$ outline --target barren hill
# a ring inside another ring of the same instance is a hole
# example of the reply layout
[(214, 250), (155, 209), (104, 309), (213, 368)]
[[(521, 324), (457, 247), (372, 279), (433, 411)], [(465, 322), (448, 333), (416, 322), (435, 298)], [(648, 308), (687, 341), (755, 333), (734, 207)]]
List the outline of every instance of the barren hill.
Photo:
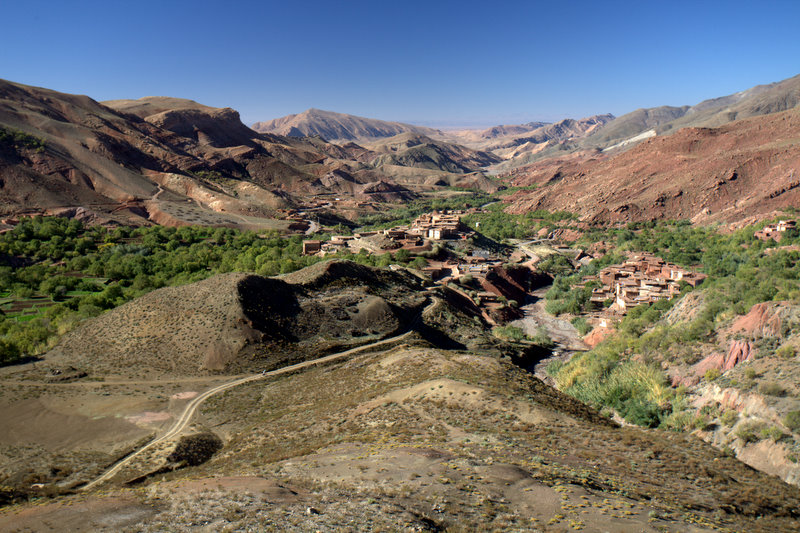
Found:
[(518, 125), (500, 125), (492, 127), (482, 131), (476, 132), (479, 139), (492, 139), (500, 137), (506, 137), (514, 135), (518, 135), (530, 132), (546, 126), (551, 123), (536, 121)]
[(537, 209), (565, 209), (581, 214), (584, 220), (609, 221), (647, 220), (660, 218), (687, 219), (705, 223), (716, 221), (738, 221), (792, 205), (797, 205), (800, 195), (800, 110), (788, 111), (737, 121), (718, 128), (685, 128), (671, 135), (651, 138), (628, 151), (614, 156), (587, 154), (576, 154), (558, 159), (544, 160), (512, 172), (510, 180), (513, 185), (540, 185), (536, 190), (519, 192), (509, 200), (511, 212), (521, 213)]
[(555, 123), (545, 125), (526, 133), (506, 138), (499, 138), (483, 145), (483, 149), (487, 150), (507, 160), (497, 168), (509, 168), (519, 166), (537, 158), (546, 151), (560, 151), (567, 145), (588, 137), (610, 122), (614, 121), (614, 116), (610, 114), (604, 114), (578, 119), (565, 119)]
[(141, 370), (151, 374), (196, 375), (211, 371), (235, 372), (280, 366), (331, 351), (367, 343), (399, 331), (408, 326), (427, 302), (420, 279), (406, 272), (372, 268), (345, 261), (325, 261), (281, 278), (268, 278), (241, 273), (219, 275), (191, 285), (159, 289), (89, 321), (63, 338), (62, 342), (48, 355), (48, 359), (91, 369), (96, 372)]
[(439, 131), (431, 128), (367, 118), (311, 108), (301, 113), (289, 115), (269, 121), (253, 123), (253, 129), (262, 133), (274, 133), (280, 135), (296, 137), (309, 136), (319, 136), (328, 141), (366, 141), (389, 137), (408, 132), (424, 135), (437, 135)]
[[(800, 102), (800, 75), (783, 81), (754, 87), (730, 95), (709, 99), (692, 106), (666, 106), (638, 109), (618, 117), (604, 114), (577, 122), (595, 119), (596, 123), (584, 130), (549, 133), (548, 129), (570, 121), (564, 121), (522, 134), (505, 137), (495, 137), (490, 141), (478, 142), (474, 131), (471, 136), (461, 131), (459, 141), (471, 147), (487, 150), (506, 159), (496, 169), (507, 170), (549, 158), (563, 158), (566, 153), (586, 151), (619, 151), (630, 148), (647, 139), (657, 135), (667, 135), (685, 127), (717, 127), (737, 120), (779, 112), (797, 107)], [(500, 128), (491, 131), (507, 131)]]
[(646, 138), (643, 134), (658, 135), (670, 133), (684, 127), (717, 127), (736, 120), (778, 112), (796, 107), (800, 101), (800, 75), (780, 82), (757, 86), (733, 94), (707, 100), (692, 106), (671, 107), (667, 106), (637, 110), (617, 118), (598, 130), (579, 144), (580, 149), (597, 148), (605, 149), (635, 137)]
[[(289, 175), (302, 180), (307, 174), (291, 165), (306, 165), (321, 158), (314, 149), (268, 142), (241, 124), (235, 111), (214, 109), (175, 99), (160, 99), (159, 103), (137, 108), (130, 102), (120, 106), (130, 111), (147, 109), (159, 112), (144, 119), (135, 114), (121, 114), (85, 96), (70, 95), (49, 90), (0, 81), (0, 128), (7, 132), (19, 132), (40, 146), (9, 142), (0, 147), (0, 175), (4, 179), (0, 194), (0, 208), (5, 214), (26, 210), (56, 212), (60, 210), (82, 208), (99, 216), (135, 224), (172, 218), (175, 222), (237, 225), (244, 222), (240, 215), (256, 215), (252, 222), (257, 227), (257, 217), (268, 216), (272, 208), (287, 204), (285, 197), (267, 188), (276, 176)], [(198, 173), (229, 178), (228, 183), (210, 183), (196, 178)], [(187, 196), (203, 206), (185, 206)]]
[(416, 133), (407, 132), (379, 141), (368, 146), (379, 155), (371, 162), (376, 166), (393, 165), (438, 170), (455, 173), (465, 173), (477, 171), (482, 168), (500, 162), (500, 158), (488, 152), (472, 150), (463, 146), (434, 140), (429, 137)]
[(667, 106), (645, 109), (639, 109), (616, 118), (608, 123), (604, 127), (597, 130), (594, 135), (586, 139), (583, 144), (587, 146), (606, 148), (620, 142), (652, 130), (654, 134), (657, 127), (683, 116), (690, 106), (675, 107)]
[[(337, 362), (236, 387), (205, 403), (195, 425), (220, 435), (224, 446), (207, 463), (174, 472), (163, 471), (138, 487), (66, 496), (50, 503), (45, 499), (0, 512), (0, 529), (39, 530), (58, 520), (61, 529), (164, 531), (189, 531), (204, 523), (211, 529), (305, 531), (313, 530), (526, 531), (704, 532), (709, 531), (785, 532), (797, 530), (800, 489), (750, 468), (689, 434), (619, 426), (581, 403), (549, 387), (509, 361), (477, 352), (440, 349), (418, 340), (382, 351), (357, 354)], [(107, 461), (110, 454), (56, 457), (49, 465), (25, 448), (18, 447), (31, 457), (18, 475), (6, 476), (3, 484), (75, 482), (92, 478), (88, 466)], [(80, 413), (119, 413), (123, 398), (118, 385), (99, 384), (98, 391), (117, 393), (100, 408), (97, 392), (71, 386), (60, 392), (62, 409), (71, 404), (80, 405)], [(174, 444), (143, 455), (116, 478), (117, 484), (162, 467)], [(165, 390), (178, 399), (196, 390), (196, 383), (163, 383), (150, 394), (157, 397)], [(167, 400), (160, 401), (149, 414), (169, 414)], [(124, 390), (136, 398), (141, 383)], [(94, 428), (96, 440), (111, 432)], [(81, 416), (69, 420), (77, 426)]]
[(270, 220), (276, 209), (294, 205), (295, 195), (346, 194), (371, 199), (380, 197), (363, 191), (376, 188), (392, 191), (394, 196), (383, 194), (380, 198), (408, 199), (411, 194), (393, 181), (390, 174), (379, 172), (363, 162), (375, 156), (357, 145), (335, 146), (318, 139), (305, 140), (255, 132), (242, 123), (236, 110), (212, 108), (184, 99), (161, 97), (111, 101), (101, 104), (91, 99), (0, 80), (0, 214), (39, 213), (77, 215), (101, 222), (114, 221), (137, 225), (145, 223), (214, 225), (262, 229), (287, 229), (289, 222)]
[(766, 85), (759, 85), (747, 90), (723, 97), (704, 101), (688, 109), (684, 115), (662, 126), (656, 131), (660, 134), (683, 127), (716, 127), (736, 120), (778, 112), (797, 107), (800, 103), (800, 75), (782, 81)]

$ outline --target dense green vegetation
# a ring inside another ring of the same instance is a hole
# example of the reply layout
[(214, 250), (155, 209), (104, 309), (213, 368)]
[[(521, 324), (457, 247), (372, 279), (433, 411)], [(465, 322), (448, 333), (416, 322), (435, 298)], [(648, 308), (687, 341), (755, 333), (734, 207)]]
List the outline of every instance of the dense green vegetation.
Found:
[(33, 149), (39, 152), (44, 150), (45, 144), (43, 139), (27, 134), (19, 130), (0, 128), (0, 145), (6, 145), (18, 149), (23, 147)]
[[(291, 272), (321, 260), (317, 257), (301, 255), (303, 236), (280, 237), (276, 234), (261, 235), (222, 228), (194, 227), (173, 228), (160, 226), (144, 228), (119, 228), (86, 227), (76, 220), (37, 217), (23, 220), (12, 230), (0, 236), (0, 353), (0, 363), (10, 363), (26, 355), (38, 354), (52, 346), (58, 336), (72, 329), (81, 321), (157, 288), (194, 282), (218, 273), (234, 271), (248, 271), (268, 276)], [(413, 258), (404, 249), (392, 254), (374, 256), (363, 253), (340, 256), (365, 264), (379, 266), (397, 262), (419, 267), (425, 264), (424, 258)]]
[[(671, 323), (661, 319), (674, 302), (665, 300), (632, 309), (619, 324), (618, 333), (591, 351), (577, 356), (565, 365), (556, 365), (550, 369), (561, 390), (599, 408), (611, 407), (627, 420), (636, 424), (680, 429), (698, 423), (689, 416), (682, 392), (668, 387), (660, 365), (664, 361), (677, 361), (689, 364), (697, 361), (699, 343), (712, 342), (719, 327), (737, 315), (746, 313), (753, 304), (772, 300), (800, 301), (800, 252), (782, 247), (798, 243), (798, 235), (790, 234), (779, 243), (754, 239), (754, 226), (726, 235), (709, 228), (696, 228), (684, 223), (662, 223), (633, 224), (621, 229), (596, 230), (583, 237), (585, 242), (605, 242), (616, 252), (627, 250), (652, 251), (667, 260), (685, 266), (700, 266), (710, 277), (700, 286), (698, 310), (691, 320)], [(585, 308), (586, 290), (573, 288), (580, 279), (605, 263), (616, 262), (621, 258), (594, 262), (579, 273), (557, 277), (548, 296), (548, 310), (555, 313), (566, 312), (577, 314)]]
[(468, 226), (479, 231), (484, 235), (494, 240), (511, 239), (528, 239), (533, 237), (539, 229), (546, 227), (553, 227), (561, 222), (578, 219), (576, 214), (564, 211), (552, 212), (541, 210), (534, 211), (523, 215), (514, 215), (504, 212), (505, 204), (498, 202), (487, 207), (486, 213), (467, 214), (462, 220)]

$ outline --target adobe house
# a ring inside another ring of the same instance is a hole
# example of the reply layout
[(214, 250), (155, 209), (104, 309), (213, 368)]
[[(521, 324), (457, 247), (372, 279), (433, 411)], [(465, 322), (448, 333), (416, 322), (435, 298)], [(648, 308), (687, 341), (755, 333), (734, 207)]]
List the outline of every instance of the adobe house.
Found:
[(796, 228), (796, 220), (780, 220), (777, 224), (767, 225), (761, 230), (755, 231), (754, 236), (762, 240), (767, 240), (771, 239), (776, 241), (780, 241), (787, 230)]
[(432, 240), (439, 240), (457, 237), (461, 232), (465, 229), (461, 223), (460, 219), (463, 211), (435, 211), (433, 212), (420, 215), (413, 223), (409, 233), (420, 235)]
[(321, 251), (322, 242), (318, 240), (304, 240), (302, 243), (302, 255), (312, 255), (317, 253)]

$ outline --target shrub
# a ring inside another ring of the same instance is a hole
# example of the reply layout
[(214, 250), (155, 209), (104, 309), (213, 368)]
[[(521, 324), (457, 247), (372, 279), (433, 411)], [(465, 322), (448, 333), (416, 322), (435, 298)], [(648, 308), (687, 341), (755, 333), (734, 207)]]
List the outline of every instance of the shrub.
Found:
[(800, 432), (800, 410), (794, 410), (796, 411), (791, 411), (786, 415), (784, 419), (784, 423), (789, 430), (795, 433)]
[(581, 317), (575, 317), (571, 322), (582, 336), (584, 336), (590, 332), (592, 328), (586, 320), (585, 318)]
[(514, 326), (508, 325), (506, 326), (500, 326), (496, 327), (492, 330), (495, 336), (502, 338), (509, 339), (515, 341), (521, 341), (525, 336), (524, 332), (521, 328)]
[(777, 442), (781, 440), (786, 437), (786, 436), (780, 428), (773, 426), (764, 428), (759, 432), (763, 439), (770, 439), (774, 442)]
[(0, 339), (0, 363), (12, 362), (16, 360), (20, 357), (20, 350), (18, 346), (10, 340)]
[(757, 442), (765, 438), (762, 434), (763, 430), (767, 429), (766, 425), (762, 422), (751, 421), (741, 424), (734, 434), (746, 443)]
[(776, 355), (780, 357), (785, 359), (789, 359), (795, 357), (796, 353), (796, 348), (793, 346), (784, 345), (776, 351)]
[(706, 371), (704, 378), (705, 380), (711, 382), (719, 378), (721, 374), (718, 368), (711, 368)]
[(782, 397), (786, 392), (784, 388), (779, 384), (775, 382), (764, 382), (759, 387), (759, 392), (766, 395)]
[(709, 429), (713, 425), (706, 416), (698, 415), (692, 421), (690, 426), (694, 429), (705, 430)]
[(185, 462), (189, 465), (198, 465), (203, 463), (209, 459), (224, 446), (221, 440), (217, 435), (209, 432), (182, 437), (176, 446), (175, 450), (166, 458), (171, 462)]
[(551, 254), (537, 264), (537, 270), (547, 273), (553, 276), (560, 275), (564, 275), (575, 271), (575, 269), (570, 260), (566, 257), (560, 254)]
[(739, 417), (738, 413), (734, 410), (726, 410), (720, 417), (720, 422), (724, 425), (728, 427), (732, 427), (737, 422)]
[(530, 339), (534, 343), (545, 348), (551, 348), (555, 346), (555, 342), (551, 339), (544, 327), (540, 326), (537, 330), (537, 333)]

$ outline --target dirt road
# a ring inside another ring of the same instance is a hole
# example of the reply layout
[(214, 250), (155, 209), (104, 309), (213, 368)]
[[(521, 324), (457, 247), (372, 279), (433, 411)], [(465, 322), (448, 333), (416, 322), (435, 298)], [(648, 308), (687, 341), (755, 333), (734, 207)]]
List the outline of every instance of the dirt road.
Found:
[(361, 351), (400, 341), (408, 337), (414, 332), (414, 328), (423, 314), (432, 309), (438, 304), (435, 300), (424, 308), (411, 324), (409, 331), (397, 336), (373, 343), (326, 356), (310, 361), (299, 363), (268, 372), (250, 375), (219, 385), (208, 390), (193, 399), (186, 407), (181, 415), (167, 432), (121, 460), (100, 476), (80, 489), (84, 491), (89, 490), (110, 479), (125, 467), (134, 459), (148, 450), (179, 435), (189, 424), (199, 406), (207, 399), (217, 394), (246, 383), (291, 372), (345, 357)]

